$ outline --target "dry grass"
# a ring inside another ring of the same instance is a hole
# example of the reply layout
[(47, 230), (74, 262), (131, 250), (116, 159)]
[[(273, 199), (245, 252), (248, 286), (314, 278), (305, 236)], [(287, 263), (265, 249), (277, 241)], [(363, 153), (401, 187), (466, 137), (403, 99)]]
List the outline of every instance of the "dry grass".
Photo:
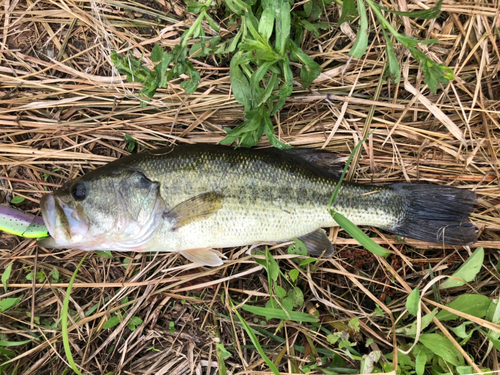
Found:
[[(41, 196), (67, 180), (129, 153), (123, 134), (132, 135), (140, 150), (175, 143), (216, 143), (224, 137), (223, 127), (239, 125), (244, 113), (231, 95), (228, 62), (224, 57), (193, 61), (202, 74), (202, 84), (194, 94), (186, 95), (175, 80), (167, 90), (159, 90), (152, 105), (142, 109), (135, 94), (140, 85), (124, 82), (109, 63), (110, 50), (127, 51), (146, 58), (157, 41), (166, 47), (175, 45), (190, 17), (185, 18), (183, 1), (95, 1), (2, 0), (0, 62), (0, 202), (4, 204), (17, 195), (27, 199), (20, 208), (36, 214)], [(407, 21), (401, 27), (422, 39), (439, 38), (440, 44), (425, 46), (430, 57), (455, 69), (456, 79), (433, 96), (424, 86), (422, 74), (403, 50), (396, 50), (402, 62), (404, 81), (398, 84), (383, 82), (384, 44), (378, 29), (373, 33), (367, 56), (360, 60), (349, 60), (350, 35), (336, 28), (340, 8), (332, 5), (327, 13), (333, 27), (317, 39), (307, 33), (302, 48), (322, 66), (323, 73), (307, 92), (298, 85), (282, 111), (273, 119), (280, 139), (296, 147), (328, 148), (346, 158), (363, 134), (374, 130), (363, 150), (353, 177), (358, 183), (419, 181), (458, 186), (476, 191), (479, 198), (472, 220), (480, 230), (480, 241), (470, 248), (481, 246), (487, 251), (484, 266), (472, 288), (482, 294), (499, 298), (498, 251), (500, 244), (500, 153), (499, 1), (445, 1), (440, 19), (429, 21)], [(267, 374), (268, 368), (251, 344), (224, 296), (243, 303), (248, 297), (265, 303), (268, 289), (266, 273), (240, 248), (225, 251), (230, 261), (218, 269), (200, 269), (175, 254), (114, 254), (113, 260), (90, 255), (79, 271), (70, 302), (71, 317), (78, 319), (70, 328), (70, 342), (75, 360), (85, 374), (209, 374), (218, 372), (216, 342), (222, 342), (232, 355), (224, 364), (234, 374)], [(396, 253), (389, 262), (371, 257), (341, 231), (330, 230), (338, 251), (333, 259), (321, 260), (314, 274), (302, 271), (300, 284), (308, 302), (304, 310), (320, 310), (321, 326), (334, 331), (339, 323), (358, 316), (361, 328), (356, 349), (363, 353), (377, 348), (388, 354), (396, 341), (389, 313), (401, 314), (408, 293), (415, 287), (422, 289), (434, 275), (450, 275), (466, 259), (472, 249), (433, 246), (413, 240), (401, 245), (393, 236), (375, 231), (376, 241)], [(22, 303), (0, 315), (0, 340), (32, 342), (9, 349), (15, 352), (8, 374), (67, 374), (58, 319), (68, 282), (83, 253), (74, 250), (46, 253), (32, 241), (0, 233), (0, 271), (13, 262), (10, 285), (3, 297), (22, 297)], [(310, 362), (309, 352), (316, 347), (337, 351), (318, 328), (270, 320), (263, 328), (287, 341), (258, 336), (270, 358), (281, 358), (279, 369), (285, 374)], [(465, 347), (476, 366), (499, 370), (496, 351), (485, 357), (484, 337), (476, 333)], [(50, 273), (59, 270), (58, 282), (27, 282), (28, 271)], [(283, 247), (273, 251), (282, 270), (297, 267)], [(123, 323), (111, 329), (103, 329), (104, 322), (119, 313)], [(463, 286), (441, 296), (442, 302), (472, 289)], [(397, 1), (411, 10), (429, 7), (434, 4)], [(133, 316), (144, 320), (133, 332), (126, 326)], [(374, 314), (375, 302), (387, 312), (383, 317)], [(347, 367), (358, 368), (359, 362), (344, 357)], [(297, 352), (292, 344), (304, 346), (306, 353)], [(363, 345), (369, 337), (374, 340), (369, 349)], [(223, 14), (213, 15), (224, 26)], [(254, 317), (242, 311), (249, 323)], [(380, 96), (373, 98), (380, 84)]]

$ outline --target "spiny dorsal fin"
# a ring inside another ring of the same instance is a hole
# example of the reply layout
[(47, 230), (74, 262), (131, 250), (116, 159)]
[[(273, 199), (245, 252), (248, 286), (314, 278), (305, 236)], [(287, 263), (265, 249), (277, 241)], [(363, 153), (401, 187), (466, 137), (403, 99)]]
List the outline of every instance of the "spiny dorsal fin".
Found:
[(332, 244), (328, 238), (325, 231), (321, 228), (313, 232), (307, 234), (299, 238), (305, 245), (307, 249), (309, 255), (313, 256), (318, 257), (324, 252), (324, 257), (331, 257), (334, 253), (334, 248)]
[(174, 231), (181, 227), (189, 224), (209, 217), (218, 211), (222, 207), (223, 197), (220, 193), (208, 192), (210, 193), (204, 193), (189, 199), (179, 204), (169, 211), (163, 214), (163, 218), (173, 221), (174, 225), (172, 229)]

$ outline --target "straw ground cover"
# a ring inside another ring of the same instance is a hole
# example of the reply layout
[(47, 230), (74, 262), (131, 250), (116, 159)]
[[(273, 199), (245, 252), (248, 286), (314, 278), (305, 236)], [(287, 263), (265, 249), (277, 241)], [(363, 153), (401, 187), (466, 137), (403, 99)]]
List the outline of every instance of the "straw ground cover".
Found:
[[(251, 374), (270, 373), (275, 367), (283, 373), (358, 373), (371, 371), (370, 360), (378, 371), (390, 372), (396, 364), (402, 373), (498, 371), (498, 316), (494, 303), (485, 307), (487, 301), (498, 299), (500, 230), (499, 113), (499, 2), (443, 2), (441, 16), (434, 20), (417, 20), (384, 14), (398, 32), (423, 40), (437, 38), (440, 44), (420, 46), (429, 58), (454, 69), (455, 79), (433, 93), (426, 88), (421, 70), (405, 49), (395, 42), (394, 49), (402, 70), (400, 84), (384, 80), (387, 64), (386, 41), (372, 11), (368, 9), (369, 33), (367, 54), (351, 60), (349, 52), (355, 40), (358, 22), (337, 27), (342, 8), (336, 3), (326, 6), (320, 20), (329, 24), (317, 34), (306, 30), (299, 45), (321, 68), (321, 74), (306, 91), (301, 87), (300, 62), (289, 62), (294, 75), (292, 94), (271, 120), (278, 140), (296, 147), (327, 148), (346, 160), (359, 140), (373, 131), (347, 175), (359, 183), (430, 182), (475, 190), (479, 200), (471, 219), (479, 229), (479, 242), (469, 248), (441, 246), (396, 237), (370, 228), (362, 228), (379, 244), (393, 253), (387, 260), (370, 255), (342, 230), (329, 230), (338, 253), (332, 258), (310, 263), (305, 256), (288, 255), (288, 243), (255, 259), (247, 255), (248, 248), (227, 249), (228, 263), (217, 269), (201, 269), (174, 254), (92, 253), (83, 262), (72, 287), (67, 318), (69, 349), (81, 373)], [(150, 104), (141, 108), (140, 83), (128, 82), (111, 65), (111, 52), (131, 53), (152, 69), (150, 54), (156, 43), (171, 51), (196, 18), (186, 12), (185, 3), (174, 1), (6, 1), (2, 2), (0, 142), (1, 185), (0, 202), (37, 214), (41, 196), (68, 180), (130, 153), (174, 143), (217, 143), (244, 120), (244, 110), (232, 94), (228, 55), (189, 59), (200, 74), (199, 88), (187, 95), (181, 86), (184, 76), (159, 89)], [(84, 253), (72, 250), (53, 252), (36, 247), (36, 241), (0, 234), (0, 271), (3, 275), (0, 305), (0, 363), (5, 374), (69, 373), (63, 344), (61, 314), (69, 282)], [(474, 251), (476, 266), (468, 285), (438, 290), (445, 277), (453, 274)], [(229, 24), (230, 14), (216, 7), (208, 13), (222, 29), (218, 32), (203, 22), (206, 36), (234, 37), (236, 25)], [(436, 4), (401, 1), (380, 3), (388, 9), (423, 10)], [(257, 308), (267, 308), (268, 317), (284, 306), (288, 315), (266, 320)], [(395, 347), (407, 352), (412, 347), (417, 331), (421, 332), (420, 343), (407, 355), (396, 356)], [(448, 303), (463, 320), (442, 313)], [(302, 314), (291, 316), (287, 310), (319, 317), (308, 322)], [(441, 312), (418, 320), (413, 316), (424, 315), (437, 307)], [(301, 10), (307, 2), (296, 2), (293, 10)], [(447, 349), (435, 354), (434, 342)], [(266, 148), (270, 143), (263, 138), (258, 145)], [(191, 38), (189, 47), (200, 40)]]

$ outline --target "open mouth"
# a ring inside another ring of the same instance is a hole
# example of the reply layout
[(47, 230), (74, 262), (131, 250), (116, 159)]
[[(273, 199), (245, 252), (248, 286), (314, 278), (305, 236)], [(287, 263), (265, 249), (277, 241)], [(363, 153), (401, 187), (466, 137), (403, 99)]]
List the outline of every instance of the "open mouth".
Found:
[(78, 204), (74, 209), (52, 193), (42, 197), (41, 204), (42, 216), (49, 233), (57, 243), (68, 242), (76, 240), (75, 236), (79, 238), (87, 234), (89, 227), (89, 222), (87, 217), (84, 212), (82, 207)]
[(51, 236), (54, 237), (55, 215), (55, 202), (54, 197), (52, 192), (50, 194), (43, 196), (40, 202), (42, 215), (43, 220)]

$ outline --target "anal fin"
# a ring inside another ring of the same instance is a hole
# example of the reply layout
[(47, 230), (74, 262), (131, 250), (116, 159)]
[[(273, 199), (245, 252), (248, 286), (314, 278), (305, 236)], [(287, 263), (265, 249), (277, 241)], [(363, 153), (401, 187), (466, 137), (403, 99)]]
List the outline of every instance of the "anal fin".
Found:
[(216, 250), (205, 248), (199, 248), (195, 249), (183, 250), (179, 251), (179, 253), (192, 262), (203, 266), (209, 266), (213, 267), (222, 265), (223, 263), (221, 259), (223, 257), (223, 254)]
[(325, 230), (321, 229), (321, 228), (313, 232), (307, 234), (299, 238), (305, 245), (310, 256), (318, 257), (324, 253), (323, 257), (331, 257), (335, 251), (333, 246), (326, 234)]

